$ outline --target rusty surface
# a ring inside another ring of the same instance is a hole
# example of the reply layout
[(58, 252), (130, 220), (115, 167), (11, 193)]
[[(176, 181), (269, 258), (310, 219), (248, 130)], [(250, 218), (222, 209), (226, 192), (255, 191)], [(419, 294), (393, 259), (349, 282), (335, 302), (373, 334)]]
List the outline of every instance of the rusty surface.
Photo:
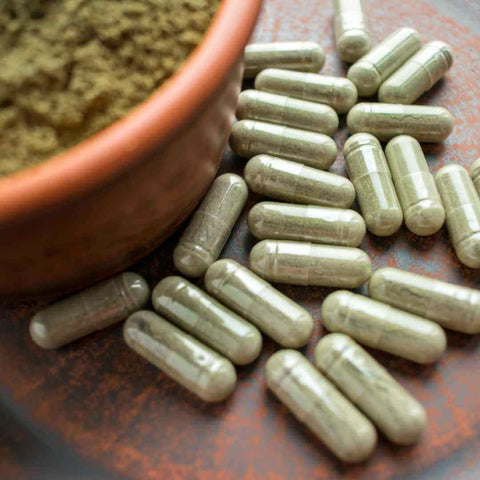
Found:
[[(28, 318), (46, 302), (4, 304), (0, 309), (1, 318), (0, 375), (1, 394), (0, 477), (5, 479), (44, 478), (225, 479), (332, 479), (336, 478), (387, 479), (476, 479), (480, 478), (480, 337), (448, 333), (448, 352), (438, 365), (423, 367), (383, 354), (374, 354), (427, 408), (430, 424), (419, 445), (408, 448), (396, 448), (382, 438), (374, 456), (365, 465), (346, 467), (336, 460), (265, 389), (263, 371), (266, 359), (277, 347), (268, 339), (260, 359), (251, 366), (239, 369), (239, 385), (233, 397), (223, 405), (207, 406), (179, 387), (124, 346), (119, 327), (100, 332), (56, 352), (43, 352), (28, 339)], [(454, 134), (443, 144), (425, 147), (432, 171), (451, 161), (468, 166), (480, 155), (480, 2), (476, 0), (389, 0), (383, 1), (365, 0), (375, 41), (397, 28), (406, 25), (416, 27), (427, 40), (440, 39), (451, 43), (455, 50), (455, 63), (448, 76), (418, 102), (447, 107), (456, 118)], [(479, 272), (462, 267), (455, 257), (445, 229), (435, 236), (421, 239), (403, 230), (395, 236), (383, 240), (368, 235), (362, 246), (372, 257), (374, 269), (388, 264), (479, 289)], [(340, 75), (347, 71), (334, 52), (331, 2), (327, 0), (267, 0), (255, 35), (258, 40), (289, 40), (309, 38), (319, 41), (328, 52), (324, 73)], [(317, 322), (313, 337), (304, 352), (311, 359), (316, 342), (325, 333), (320, 324), (320, 305), (328, 289), (284, 287), (280, 288), (310, 310)], [(151, 286), (173, 270), (171, 252), (176, 236), (132, 269), (145, 275)], [(259, 198), (252, 195), (223, 254), (247, 265), (247, 254), (254, 242), (246, 228), (246, 213)], [(242, 172), (243, 161), (226, 152), (221, 171)], [(342, 156), (331, 170), (345, 174)], [(344, 127), (336, 138), (341, 147), (348, 135)]]

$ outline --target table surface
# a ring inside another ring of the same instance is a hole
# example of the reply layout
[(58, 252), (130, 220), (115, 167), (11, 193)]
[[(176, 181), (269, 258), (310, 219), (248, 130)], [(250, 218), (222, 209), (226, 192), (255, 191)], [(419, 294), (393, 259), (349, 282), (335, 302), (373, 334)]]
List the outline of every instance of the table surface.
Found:
[[(477, 479), (480, 475), (480, 337), (448, 333), (448, 351), (440, 362), (431, 366), (421, 366), (374, 351), (374, 355), (428, 409), (429, 425), (420, 443), (410, 448), (398, 448), (381, 438), (377, 450), (367, 463), (349, 467), (336, 460), (264, 387), (264, 362), (279, 347), (267, 339), (261, 357), (251, 365), (240, 369), (237, 391), (227, 402), (217, 405), (203, 404), (125, 346), (118, 326), (92, 335), (58, 351), (43, 352), (29, 340), (28, 320), (45, 302), (39, 301), (0, 305), (0, 389), (0, 477), (6, 479), (69, 478), (214, 479), (250, 479), (339, 478), (392, 479), (396, 478)], [(415, 27), (427, 41), (439, 39), (449, 42), (455, 50), (455, 63), (449, 74), (418, 102), (447, 107), (455, 117), (455, 131), (444, 144), (424, 146), (432, 172), (451, 161), (468, 166), (480, 155), (480, 0), (364, 0), (375, 42), (401, 26)], [(430, 238), (418, 238), (403, 228), (398, 234), (382, 240), (368, 234), (361, 246), (370, 254), (374, 267), (394, 266), (476, 288), (480, 287), (479, 272), (461, 266), (454, 254), (445, 229)], [(262, 41), (311, 39), (319, 42), (327, 52), (324, 74), (345, 75), (347, 67), (334, 52), (331, 0), (267, 0), (254, 39)], [(320, 307), (328, 289), (284, 286), (280, 289), (306, 307), (315, 319), (314, 336), (303, 352), (312, 360), (313, 347), (325, 332), (321, 324)], [(152, 288), (159, 279), (174, 272), (171, 255), (176, 236), (132, 269), (146, 276)], [(248, 253), (254, 243), (246, 225), (246, 213), (260, 198), (252, 195), (222, 255), (248, 265)], [(244, 162), (227, 151), (220, 172), (242, 172)], [(336, 137), (340, 152), (348, 133), (343, 125)], [(331, 171), (346, 174), (341, 153)]]

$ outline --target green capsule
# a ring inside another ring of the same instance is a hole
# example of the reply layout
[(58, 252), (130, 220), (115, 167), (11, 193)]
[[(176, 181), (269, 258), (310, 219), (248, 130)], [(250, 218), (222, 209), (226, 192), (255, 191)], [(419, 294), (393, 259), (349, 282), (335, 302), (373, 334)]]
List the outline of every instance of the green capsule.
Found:
[(479, 195), (480, 195), (480, 159), (479, 157), (472, 165), (470, 170), (470, 174), (475, 187)]

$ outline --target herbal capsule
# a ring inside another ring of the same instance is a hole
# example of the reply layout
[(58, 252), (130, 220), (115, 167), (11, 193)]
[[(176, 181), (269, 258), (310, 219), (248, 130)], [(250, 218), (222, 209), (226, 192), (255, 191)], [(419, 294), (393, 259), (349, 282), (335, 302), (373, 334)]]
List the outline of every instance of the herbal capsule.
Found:
[(324, 245), (319, 245), (303, 242), (264, 240), (254, 246), (250, 253), (250, 265), (252, 270), (263, 278), (269, 281), (280, 283), (308, 286), (308, 285), (330, 287), (355, 288), (367, 281), (371, 274), (371, 263), (367, 253), (357, 248), (343, 247)]
[(387, 370), (359, 345), (347, 335), (334, 333), (321, 338), (315, 349), (315, 364), (346, 396), (354, 404), (370, 418), (387, 437), (396, 444), (405, 445), (414, 443), (418, 440), (426, 425), (427, 419), (425, 409), (389, 374)]
[(224, 356), (230, 359), (234, 364), (243, 365), (250, 363), (258, 357), (262, 347), (262, 338), (260, 332), (252, 325), (222, 305), (203, 291), (186, 280), (180, 277), (171, 276), (163, 279), (155, 288), (152, 295), (152, 302), (155, 310), (184, 330), (188, 332)]
[(382, 83), (389, 77), (413, 55), (422, 48), (422, 41), (418, 32), (411, 28), (401, 28), (387, 37), (350, 67), (347, 76), (355, 85), (360, 96), (371, 96), (375, 94)]
[(471, 167), (470, 174), (475, 187), (479, 195), (480, 195), (480, 158), (475, 161)]
[(320, 169), (327, 169), (333, 164), (337, 155), (337, 148), (333, 139), (323, 134), (291, 128), (285, 126), (249, 120), (243, 120), (238, 122), (233, 126), (230, 138), (230, 146), (237, 155), (247, 158), (260, 154), (270, 154), (302, 163)]
[(349, 208), (355, 199), (355, 190), (353, 184), (344, 177), (310, 167), (294, 162), (266, 155), (258, 155), (250, 160), (245, 167), (245, 179), (250, 189), (256, 193), (264, 195), (279, 200), (296, 203), (317, 205), (330, 207)]
[(301, 100), (282, 95), (273, 94), (256, 90), (246, 90), (240, 94), (237, 108), (236, 115), (239, 120), (250, 119), (280, 124), (300, 129), (308, 130), (329, 135), (333, 135), (338, 129), (339, 122), (337, 114), (332, 108), (327, 105)]
[(401, 204), (407, 228), (414, 233), (421, 236), (432, 235), (442, 228), (445, 218), (445, 212), (433, 177), (430, 171), (421, 147), (417, 140), (409, 136), (399, 136), (392, 139), (386, 147), (385, 152), (398, 196)]
[(357, 101), (357, 90), (354, 84), (346, 78), (327, 76), (311, 73), (298, 72), (276, 69), (268, 69), (259, 73), (255, 81), (255, 89), (290, 96), (292, 97), (324, 104), (331, 106), (338, 113), (346, 113)]
[(403, 215), (392, 180), (390, 171), (380, 144), (376, 138), (369, 134), (362, 133), (354, 135), (347, 140), (344, 147), (344, 157), (347, 163), (349, 175), (355, 187), (360, 208), (368, 230), (378, 236), (389, 236), (396, 232), (402, 225)]
[(406, 104), (412, 104), (423, 94), (432, 88), (435, 83), (449, 70), (453, 62), (453, 55), (451, 47), (446, 43), (439, 41), (435, 41), (429, 43), (421, 50), (412, 57), (380, 86), (378, 97), (380, 102)]
[(305, 241), (310, 241), (315, 243), (355, 247), (359, 246), (365, 235), (366, 229), (364, 220), (358, 213), (352, 210), (308, 205), (301, 205), (273, 202), (262, 202), (255, 205), (250, 211), (248, 217), (248, 224), (250, 232), (258, 239), (271, 239)]
[(232, 260), (219, 260), (210, 266), (205, 277), (205, 284), (207, 291), (254, 324), (264, 333), (284, 347), (293, 348), (299, 348), (305, 345), (311, 337), (313, 329), (313, 320), (308, 312), (255, 274)]
[(445, 334), (441, 327), (430, 321), (409, 313), (401, 311), (367, 297), (347, 291), (339, 290), (327, 296), (322, 305), (322, 322), (329, 331), (345, 333), (360, 343), (407, 359), (422, 364), (432, 363), (439, 359), (446, 347), (446, 339)]
[(457, 285), (394, 268), (383, 268), (374, 272), (369, 282), (369, 293), (372, 298), (436, 322), (445, 328), (462, 332), (468, 334), (480, 334), (480, 291)]
[(374, 103), (360, 103), (351, 109), (347, 117), (347, 126), (351, 133), (366, 132), (372, 134), (381, 141), (388, 141), (397, 135), (409, 135), (421, 142), (441, 142), (449, 136), (453, 129), (453, 118), (447, 110), (441, 107), (417, 105), (405, 105)]
[(335, 34), (337, 51), (342, 60), (353, 63), (369, 51), (371, 47), (371, 41), (366, 18), (362, 6), (361, 0), (334, 0), (335, 18)]
[(124, 272), (57, 302), (40, 311), (33, 316), (30, 323), (30, 334), (33, 341), (42, 348), (53, 349), (63, 346), (95, 331), (103, 329), (126, 319), (131, 313), (144, 307), (148, 301), (150, 293), (148, 285), (142, 277), (132, 272)]
[(319, 72), (322, 68), (325, 62), (325, 55), (321, 46), (315, 42), (307, 41), (301, 42), (290, 42), (258, 43), (248, 45), (245, 50), (245, 63), (244, 78), (253, 78), (262, 70), (273, 67), (300, 71), (315, 72)]
[(147, 311), (139, 311), (129, 317), (123, 328), (124, 339), (128, 346), (154, 365), (171, 378), (206, 402), (219, 402), (225, 400), (234, 390), (237, 378), (235, 369), (231, 362), (162, 318), (153, 312)]
[(456, 253), (462, 263), (471, 268), (480, 268), (480, 198), (466, 169), (459, 165), (451, 164), (441, 168), (437, 173), (435, 178), (446, 212), (446, 225)]
[(304, 424), (342, 461), (352, 463), (364, 461), (373, 452), (378, 438), (375, 429), (369, 420), (362, 414), (301, 354), (294, 350), (281, 350), (272, 355), (268, 360), (265, 367), (265, 376), (267, 386), (292, 413), (300, 422)]
[(199, 277), (203, 275), (207, 269), (219, 256), (245, 204), (248, 194), (248, 189), (243, 179), (236, 174), (224, 174), (215, 179), (203, 201), (193, 215), (173, 252), (173, 259), (176, 268), (186, 276)]

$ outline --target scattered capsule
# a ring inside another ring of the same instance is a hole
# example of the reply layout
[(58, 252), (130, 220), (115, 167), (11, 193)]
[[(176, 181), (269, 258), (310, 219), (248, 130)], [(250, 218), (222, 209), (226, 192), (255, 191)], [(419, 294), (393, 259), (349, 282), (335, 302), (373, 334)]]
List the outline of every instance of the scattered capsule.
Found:
[(453, 116), (445, 109), (440, 107), (417, 105), (406, 105), (378, 103), (360, 103), (351, 109), (347, 117), (347, 126), (351, 133), (366, 132), (372, 134), (381, 141), (388, 141), (397, 135), (410, 135), (420, 142), (429, 143), (441, 142), (449, 136), (453, 129)]
[(381, 365), (356, 342), (346, 335), (337, 333), (333, 333), (321, 338), (315, 349), (315, 364), (340, 390), (354, 404), (369, 417), (392, 442), (402, 445), (408, 445), (416, 442), (425, 428), (427, 419), (425, 410), (388, 372), (385, 368)]
[(268, 360), (265, 367), (265, 376), (267, 386), (301, 423), (305, 425), (342, 461), (350, 463), (363, 462), (373, 451), (377, 442), (377, 435), (372, 423), (349, 402), (308, 360), (295, 350), (281, 350), (272, 355)]
[(319, 72), (322, 68), (325, 62), (325, 55), (324, 51), (320, 45), (314, 42), (308, 41), (290, 42), (258, 43), (248, 45), (245, 50), (245, 63), (244, 78), (253, 78), (261, 71), (268, 68), (278, 68), (312, 72)]
[(266, 155), (257, 155), (246, 164), (244, 176), (249, 188), (256, 193), (287, 202), (325, 206), (330, 207), (349, 208), (355, 199), (355, 190), (353, 185), (347, 178), (290, 161)]
[(327, 76), (311, 73), (298, 72), (276, 69), (267, 69), (259, 73), (255, 80), (255, 89), (260, 90), (324, 104), (328, 105), (334, 109), (337, 113), (345, 113), (357, 103), (357, 90), (354, 84), (347, 78)]
[(407, 228), (415, 234), (421, 236), (432, 235), (440, 230), (445, 220), (445, 211), (433, 177), (430, 171), (421, 147), (417, 140), (409, 136), (397, 136), (390, 141), (386, 147), (385, 152), (398, 196), (401, 204)]
[(245, 365), (255, 360), (260, 353), (262, 346), (262, 338), (260, 332), (252, 325), (222, 305), (206, 293), (183, 278), (174, 276), (163, 278), (155, 288), (152, 295), (152, 302), (155, 310), (169, 320), (230, 360), (236, 365)]
[(472, 164), (470, 172), (471, 177), (475, 187), (479, 195), (480, 195), (480, 158), (479, 158)]
[(210, 266), (205, 277), (206, 290), (226, 305), (253, 323), (264, 333), (284, 347), (291, 348), (299, 348), (308, 343), (313, 331), (313, 320), (308, 312), (279, 291), (249, 270), (232, 260), (219, 260)]
[(336, 113), (330, 106), (275, 94), (254, 90), (246, 90), (241, 93), (239, 97), (236, 115), (239, 120), (248, 119), (258, 120), (316, 132), (328, 135), (333, 135), (338, 129), (339, 121)]
[(254, 246), (250, 253), (250, 268), (261, 277), (272, 282), (307, 286), (311, 285), (316, 286), (350, 288), (357, 288), (369, 279), (371, 272), (371, 261), (365, 252), (357, 248), (322, 245), (303, 242), (264, 240)]
[(356, 247), (360, 245), (366, 233), (365, 223), (362, 217), (354, 210), (307, 205), (302, 205), (274, 202), (262, 202), (255, 205), (250, 211), (248, 217), (248, 224), (250, 232), (258, 239), (270, 239), (304, 241), (316, 243), (343, 246)]
[(446, 43), (439, 41), (435, 41), (429, 43), (421, 50), (412, 57), (380, 86), (378, 97), (380, 102), (403, 104), (412, 104), (423, 94), (432, 88), (435, 83), (449, 70), (453, 62), (453, 53), (451, 47)]
[(225, 400), (234, 390), (237, 378), (235, 369), (231, 362), (173, 325), (169, 323), (155, 313), (148, 311), (140, 311), (131, 315), (125, 323), (123, 329), (124, 340), (129, 347), (154, 365), (171, 378), (206, 402), (219, 402)]
[(248, 191), (247, 186), (242, 178), (234, 174), (225, 174), (216, 178), (200, 205), (193, 215), (191, 219), (173, 252), (173, 259), (176, 268), (186, 276), (199, 277), (203, 275), (207, 269), (219, 256), (246, 202)]
[(55, 349), (74, 341), (95, 331), (103, 329), (126, 319), (131, 313), (144, 307), (148, 301), (150, 294), (149, 286), (142, 277), (132, 272), (124, 272), (57, 302), (40, 311), (33, 316), (30, 323), (30, 334), (33, 341), (39, 346), (45, 349)]
[(399, 29), (391, 34), (350, 67), (347, 76), (355, 85), (360, 96), (371, 96), (375, 94), (382, 83), (389, 77), (413, 55), (422, 48), (422, 41), (418, 32), (414, 29), (405, 27)]
[(480, 268), (480, 198), (466, 169), (459, 165), (451, 164), (441, 168), (437, 173), (435, 179), (446, 213), (446, 225), (457, 256), (463, 264), (471, 268)]
[(354, 184), (360, 209), (368, 230), (378, 236), (388, 236), (393, 234), (402, 226), (403, 216), (401, 208), (392, 180), (391, 174), (381, 146), (377, 139), (370, 134), (360, 133), (349, 138), (344, 145), (344, 154), (350, 178)]
[(347, 291), (339, 290), (327, 296), (322, 305), (322, 322), (329, 331), (344, 333), (350, 336), (360, 343), (421, 364), (432, 363), (439, 359), (445, 350), (446, 346), (446, 339), (444, 331), (436, 324), (418, 316), (395, 309), (390, 306), (367, 297)]

